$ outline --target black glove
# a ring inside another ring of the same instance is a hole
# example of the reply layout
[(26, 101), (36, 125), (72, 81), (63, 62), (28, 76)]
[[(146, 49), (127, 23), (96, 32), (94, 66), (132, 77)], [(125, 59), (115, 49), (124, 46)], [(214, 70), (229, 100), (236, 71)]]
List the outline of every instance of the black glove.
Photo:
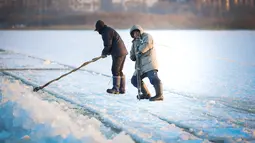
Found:
[(132, 61), (136, 61), (136, 57), (135, 56), (131, 56), (130, 58)]

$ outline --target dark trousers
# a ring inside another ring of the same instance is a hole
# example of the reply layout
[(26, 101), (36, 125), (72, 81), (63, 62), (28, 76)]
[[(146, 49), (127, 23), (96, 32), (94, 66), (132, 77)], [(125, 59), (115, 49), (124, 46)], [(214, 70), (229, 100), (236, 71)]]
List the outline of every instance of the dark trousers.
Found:
[(122, 76), (124, 75), (122, 71), (123, 69), (126, 57), (127, 56), (123, 56), (117, 57), (112, 56), (112, 69), (111, 67), (112, 75), (115, 76)]
[[(156, 85), (158, 85), (161, 81), (158, 76), (157, 73), (159, 71), (155, 70), (152, 70), (147, 72), (142, 75), (141, 76), (141, 80), (146, 77), (148, 77), (151, 84), (155, 86)], [(133, 77), (132, 75), (131, 82), (133, 85), (133, 86), (137, 87), (137, 75), (134, 75)]]

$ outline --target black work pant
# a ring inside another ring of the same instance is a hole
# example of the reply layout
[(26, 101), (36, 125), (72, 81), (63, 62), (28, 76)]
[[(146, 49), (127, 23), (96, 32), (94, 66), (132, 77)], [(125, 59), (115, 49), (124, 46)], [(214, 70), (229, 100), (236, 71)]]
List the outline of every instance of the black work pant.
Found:
[(124, 75), (122, 71), (123, 69), (126, 57), (126, 55), (124, 56), (116, 57), (112, 56), (112, 69), (111, 67), (112, 75), (115, 76), (122, 76)]

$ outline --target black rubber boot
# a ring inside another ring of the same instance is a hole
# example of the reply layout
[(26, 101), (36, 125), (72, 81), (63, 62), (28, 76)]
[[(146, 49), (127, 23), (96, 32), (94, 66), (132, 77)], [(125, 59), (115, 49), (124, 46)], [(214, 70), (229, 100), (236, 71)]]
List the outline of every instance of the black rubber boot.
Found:
[(154, 85), (154, 86), (156, 94), (156, 96), (150, 98), (149, 100), (152, 101), (162, 101), (163, 99), (163, 90), (162, 83), (161, 83)]
[[(151, 96), (148, 89), (146, 85), (142, 82), (141, 85), (141, 89), (142, 95), (140, 95), (140, 99), (150, 99), (151, 97)], [(139, 99), (138, 95), (137, 94), (137, 99)]]
[(121, 77), (120, 84), (119, 93), (121, 94), (125, 94), (125, 83), (126, 85), (125, 75), (124, 75), (122, 76)]
[(119, 94), (120, 82), (121, 79), (120, 76), (114, 76), (112, 77), (113, 79), (113, 88), (111, 89), (107, 89), (107, 93), (115, 94)]

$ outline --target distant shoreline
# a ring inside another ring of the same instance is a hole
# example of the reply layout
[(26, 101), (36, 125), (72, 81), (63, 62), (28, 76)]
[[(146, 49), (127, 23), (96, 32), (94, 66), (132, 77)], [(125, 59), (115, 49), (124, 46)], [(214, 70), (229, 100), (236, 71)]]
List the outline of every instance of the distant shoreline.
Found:
[[(0, 28), (0, 31), (17, 31), (15, 30), (24, 31), (31, 31), (42, 30), (40, 31), (47, 30), (59, 30), (63, 31), (74, 30), (94, 31), (94, 29), (85, 27), (80, 25), (72, 26), (66, 25), (68, 26), (62, 25), (55, 25), (57, 26), (43, 27), (34, 27), (16, 28)], [(255, 28), (247, 29), (237, 29), (217, 28), (202, 28), (198, 29), (184, 28), (167, 28), (144, 28), (147, 30), (185, 30), (189, 31), (196, 30), (204, 31), (208, 30), (213, 31), (224, 31), (224, 30), (239, 31), (254, 30), (255, 32)], [(129, 28), (117, 28), (113, 27), (117, 30), (129, 30)]]
[(94, 30), (94, 23), (99, 19), (103, 20), (108, 25), (116, 29), (128, 29), (135, 24), (139, 24), (146, 29), (153, 30), (255, 30), (255, 20), (252, 16), (248, 16), (244, 18), (226, 17), (222, 18), (216, 17), (207, 17), (197, 16), (193, 14), (175, 14), (161, 15), (153, 14), (131, 13), (88, 13), (90, 14), (70, 15), (32, 15), (28, 16), (20, 15), (14, 15), (5, 19), (4, 24), (0, 25), (0, 30)]

